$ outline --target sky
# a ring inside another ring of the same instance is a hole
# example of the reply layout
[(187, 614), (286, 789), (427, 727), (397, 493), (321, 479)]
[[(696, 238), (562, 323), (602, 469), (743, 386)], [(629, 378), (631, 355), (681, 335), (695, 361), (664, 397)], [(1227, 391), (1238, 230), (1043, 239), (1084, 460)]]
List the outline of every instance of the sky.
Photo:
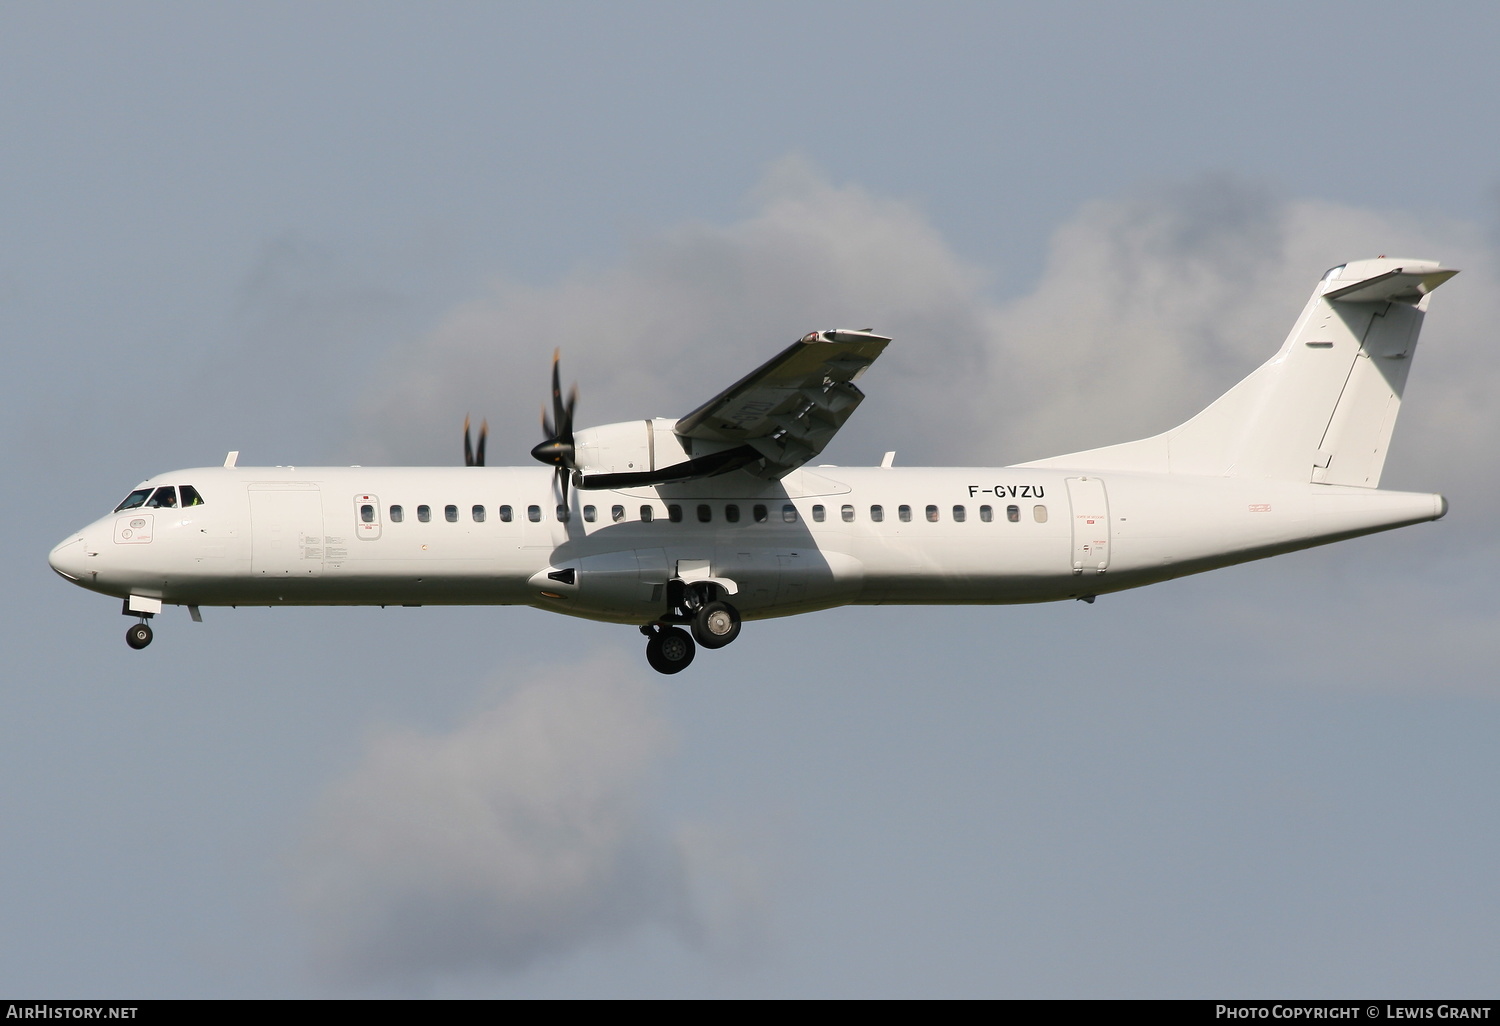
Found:
[[(1490, 4), (870, 3), (0, 3), (0, 425), (9, 528), (0, 535), (0, 993), (54, 997), (1490, 997), (1500, 963), (1500, 768), (1494, 535), (1500, 417), (1500, 160), (1494, 146), (1498, 14)], [(636, 631), (519, 608), (321, 609), (166, 609), (145, 652), (126, 648), (117, 604), (54, 577), (45, 554), (146, 477), (241, 452), (240, 465), (458, 464), (464, 415), (490, 419), (490, 463), (526, 463), (555, 346), (580, 390), (580, 424), (683, 414), (810, 329), (869, 326), (896, 339), (860, 383), (870, 397), (822, 457), (841, 465), (1002, 465), (1156, 433), (1200, 410), (1275, 350), (1325, 268), (1376, 254), (1438, 259), (1463, 272), (1434, 296), (1382, 484), (1449, 496), (1445, 520), (1083, 603), (1022, 607), (848, 608), (748, 625), (736, 643), (670, 678), (647, 669)]]

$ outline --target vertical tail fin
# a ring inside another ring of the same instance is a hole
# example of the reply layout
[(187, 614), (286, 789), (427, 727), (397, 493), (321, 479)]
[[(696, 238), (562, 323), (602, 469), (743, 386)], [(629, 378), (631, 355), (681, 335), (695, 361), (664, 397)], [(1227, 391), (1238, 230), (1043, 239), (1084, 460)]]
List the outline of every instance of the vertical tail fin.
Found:
[(1377, 487), (1430, 292), (1458, 272), (1428, 261), (1381, 258), (1343, 264), (1324, 275), (1279, 352), (1210, 406), (1177, 428), (1147, 439), (1036, 461), (1025, 465), (1297, 480)]

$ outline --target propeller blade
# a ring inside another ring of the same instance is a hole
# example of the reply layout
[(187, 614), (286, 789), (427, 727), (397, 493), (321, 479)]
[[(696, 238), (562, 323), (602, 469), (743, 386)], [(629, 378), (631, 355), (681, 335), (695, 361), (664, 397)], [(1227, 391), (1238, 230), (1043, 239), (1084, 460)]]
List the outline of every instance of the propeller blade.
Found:
[(567, 433), (570, 420), (570, 410), (565, 410), (563, 403), (560, 385), (560, 347), (554, 350), (551, 379), (553, 415), (553, 422), (556, 426), (556, 431), (548, 430), (548, 437), (561, 436)]
[(573, 422), (578, 396), (576, 383), (571, 389), (565, 402), (563, 397), (560, 381), (560, 348), (554, 351), (551, 377), (552, 407), (550, 417), (546, 405), (541, 410), (541, 425), (545, 439), (531, 450), (532, 456), (540, 462), (553, 466), (566, 477), (559, 487), (566, 503), (567, 485), (566, 475), (576, 470)]
[(470, 440), (470, 418), (466, 415), (464, 426), (464, 464), (466, 467), (475, 466), (474, 458)]
[[(485, 454), (487, 439), (487, 419), (483, 419), (479, 431), (474, 462), (472, 465), (482, 467), (485, 465)], [(466, 449), (467, 447), (467, 429), (466, 431)]]
[(573, 443), (573, 426), (574, 412), (578, 398), (578, 390), (576, 384), (570, 388), (569, 397), (565, 408), (563, 425), (560, 429), (559, 434), (571, 447)]

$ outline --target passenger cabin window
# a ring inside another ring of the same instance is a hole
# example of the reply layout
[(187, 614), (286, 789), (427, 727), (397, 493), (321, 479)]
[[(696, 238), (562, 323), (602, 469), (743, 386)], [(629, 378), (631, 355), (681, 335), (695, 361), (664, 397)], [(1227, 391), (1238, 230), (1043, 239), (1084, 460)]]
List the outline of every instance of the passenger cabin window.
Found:
[(587, 505), (583, 507), (583, 515), (585, 522), (592, 523), (596, 522), (597, 518), (597, 510), (595, 506), (591, 505)]
[(841, 508), (841, 517), (844, 522), (851, 523), (855, 520), (855, 511), (853, 506), (845, 504)]
[(611, 509), (611, 521), (618, 523), (624, 521), (626, 515), (623, 505), (613, 505)]
[(873, 522), (883, 522), (884, 513), (882, 505), (872, 505), (870, 508), (870, 517)]
[(529, 505), (527, 511), (529, 521), (534, 522), (541, 522), (541, 508), (537, 505)]
[(366, 503), (360, 505), (360, 518), (363, 523), (371, 524), (375, 522), (375, 508), (372, 504)]
[(711, 522), (712, 518), (712, 507), (708, 504), (698, 504), (696, 511), (698, 521), (705, 523)]
[(929, 522), (938, 522), (940, 518), (938, 506), (932, 505), (928, 505), (925, 510), (926, 518)]
[(427, 505), (419, 505), (417, 508), (417, 515), (419, 522), (426, 523), (431, 521), (431, 508)]
[(765, 505), (757, 504), (753, 508), (753, 518), (756, 523), (766, 523), (768, 520), (768, 509)]
[(784, 504), (782, 512), (783, 521), (787, 523), (796, 523), (798, 520), (798, 513), (796, 507), (792, 504)]
[(486, 507), (480, 504), (476, 504), (471, 507), (471, 517), (474, 523), (482, 523), (486, 521)]
[(444, 512), (446, 521), (450, 523), (456, 523), (459, 519), (459, 511), (456, 505), (449, 504), (445, 506)]
[(683, 515), (681, 506), (676, 504), (668, 504), (668, 517), (670, 522), (675, 523), (681, 523)]
[(654, 507), (647, 505), (640, 506), (640, 520), (647, 523), (652, 522), (654, 518)]
[(819, 523), (824, 522), (825, 518), (825, 506), (818, 504), (812, 505), (812, 519)]
[(203, 505), (204, 501), (194, 487), (189, 485), (179, 486), (179, 490), (181, 497), (181, 504), (185, 507)]
[(501, 522), (508, 523), (512, 521), (513, 517), (513, 508), (509, 505), (501, 505), (499, 508), (499, 517)]
[(740, 509), (738, 505), (734, 504), (726, 504), (724, 514), (725, 520), (730, 523), (737, 523), (740, 519)]
[(987, 505), (982, 505), (979, 510), (981, 522), (988, 523), (993, 521), (993, 510), (991, 506)]
[(966, 507), (962, 505), (955, 505), (952, 510), (953, 520), (960, 523), (966, 521)]
[(392, 523), (401, 523), (404, 519), (404, 511), (402, 505), (391, 505), (389, 508), (389, 516)]
[(560, 504), (556, 506), (555, 514), (558, 521), (565, 523), (570, 520), (570, 512), (569, 508)]
[(1008, 505), (1006, 512), (1007, 520), (1012, 523), (1020, 523), (1020, 511), (1018, 505)]
[(156, 489), (146, 503), (146, 508), (177, 508), (176, 488), (172, 486), (163, 486)]
[(116, 506), (114, 512), (119, 512), (123, 510), (136, 508), (141, 506), (152, 492), (152, 488), (145, 488), (132, 491), (120, 504)]
[(912, 519), (912, 508), (908, 505), (902, 505), (898, 507), (898, 517), (901, 522), (910, 522)]
[(1048, 519), (1047, 507), (1044, 505), (1036, 505), (1033, 509), (1034, 518), (1037, 523), (1045, 523)]

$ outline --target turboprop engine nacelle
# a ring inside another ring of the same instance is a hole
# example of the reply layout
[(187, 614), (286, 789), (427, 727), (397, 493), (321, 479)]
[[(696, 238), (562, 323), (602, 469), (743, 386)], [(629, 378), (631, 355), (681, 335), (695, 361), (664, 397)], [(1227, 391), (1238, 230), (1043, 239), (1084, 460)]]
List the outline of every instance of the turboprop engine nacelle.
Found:
[(684, 441), (673, 430), (676, 421), (661, 418), (650, 420), (636, 420), (583, 429), (575, 432), (575, 461), (577, 468), (584, 476), (649, 473), (685, 462), (694, 455), (685, 448)]

